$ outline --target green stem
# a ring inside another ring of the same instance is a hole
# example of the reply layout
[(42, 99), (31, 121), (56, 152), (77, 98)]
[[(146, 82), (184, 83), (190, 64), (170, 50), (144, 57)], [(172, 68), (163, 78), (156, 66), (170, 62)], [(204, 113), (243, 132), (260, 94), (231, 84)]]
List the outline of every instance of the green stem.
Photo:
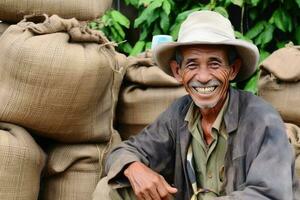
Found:
[(244, 27), (243, 29), (244, 25), (244, 17), (245, 9), (245, 5), (242, 6), (241, 15), (241, 19), (240, 30), (243, 35), (244, 33)]
[(216, 0), (211, 0), (210, 3), (210, 9), (211, 9), (215, 8), (216, 4)]

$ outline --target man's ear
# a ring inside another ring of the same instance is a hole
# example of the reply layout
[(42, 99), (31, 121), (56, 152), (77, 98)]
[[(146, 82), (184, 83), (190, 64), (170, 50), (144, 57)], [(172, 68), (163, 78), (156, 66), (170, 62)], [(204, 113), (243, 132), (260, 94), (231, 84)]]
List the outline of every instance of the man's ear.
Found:
[(180, 66), (178, 64), (175, 60), (171, 60), (169, 64), (171, 68), (173, 75), (178, 82), (182, 83), (182, 79)]
[(238, 58), (238, 60), (237, 58), (231, 66), (231, 71), (229, 76), (229, 80), (231, 81), (234, 80), (240, 70), (241, 64), (242, 62), (240, 58)]

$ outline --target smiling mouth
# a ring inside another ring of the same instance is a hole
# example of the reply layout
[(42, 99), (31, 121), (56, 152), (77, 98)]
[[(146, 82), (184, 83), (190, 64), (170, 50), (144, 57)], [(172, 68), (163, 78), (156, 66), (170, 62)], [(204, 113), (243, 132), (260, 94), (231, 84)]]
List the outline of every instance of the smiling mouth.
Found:
[(208, 87), (193, 87), (194, 91), (200, 94), (210, 94), (214, 92), (216, 90), (217, 86), (212, 86)]

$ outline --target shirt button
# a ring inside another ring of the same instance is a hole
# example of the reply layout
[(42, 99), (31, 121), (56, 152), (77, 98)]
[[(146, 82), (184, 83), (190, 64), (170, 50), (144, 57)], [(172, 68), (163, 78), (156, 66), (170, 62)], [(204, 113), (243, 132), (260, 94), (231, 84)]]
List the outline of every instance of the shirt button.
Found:
[(212, 177), (212, 172), (210, 171), (209, 170), (207, 175), (210, 180)]

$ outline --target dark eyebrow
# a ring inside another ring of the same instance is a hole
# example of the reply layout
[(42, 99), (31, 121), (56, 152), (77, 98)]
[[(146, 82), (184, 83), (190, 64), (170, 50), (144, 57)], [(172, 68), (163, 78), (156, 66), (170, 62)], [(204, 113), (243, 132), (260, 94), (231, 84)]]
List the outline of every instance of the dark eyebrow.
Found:
[(184, 60), (184, 63), (187, 64), (192, 62), (196, 62), (198, 60), (195, 58), (186, 58), (188, 59)]
[(218, 57), (211, 57), (210, 56), (209, 61), (216, 61), (222, 63), (225, 61)]

